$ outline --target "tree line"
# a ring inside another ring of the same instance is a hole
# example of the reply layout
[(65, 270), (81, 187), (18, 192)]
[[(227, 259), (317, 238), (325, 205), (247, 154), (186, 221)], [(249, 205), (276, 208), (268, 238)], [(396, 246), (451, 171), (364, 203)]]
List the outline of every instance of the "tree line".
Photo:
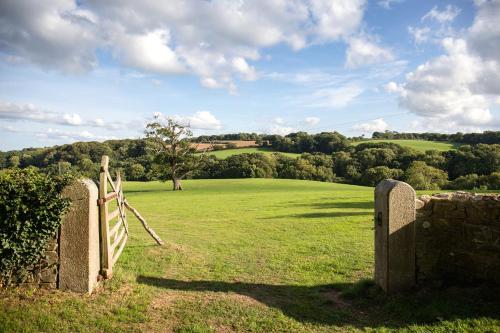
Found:
[(375, 132), (371, 135), (373, 139), (417, 139), (431, 141), (444, 141), (467, 144), (477, 144), (481, 143), (488, 144), (500, 144), (500, 131), (485, 131), (482, 133), (462, 133), (458, 132), (454, 134), (432, 133), (400, 133), (393, 131), (386, 131), (384, 132)]
[[(500, 144), (480, 144), (462, 145), (459, 149), (443, 152), (431, 150), (424, 153), (392, 143), (362, 143), (354, 146), (349, 139), (337, 132), (328, 132), (313, 134), (299, 132), (284, 136), (274, 135), (239, 134), (201, 137), (190, 139), (199, 143), (211, 140), (235, 140), (245, 138), (257, 141), (263, 146), (271, 147), (278, 152), (291, 152), (301, 154), (297, 158), (289, 157), (282, 154), (240, 154), (221, 159), (208, 155), (195, 155), (191, 164), (197, 167), (185, 177), (192, 178), (285, 178), (337, 182), (371, 186), (386, 178), (405, 180), (417, 189), (436, 189), (440, 188), (461, 189), (500, 189)], [(82, 142), (45, 148), (30, 148), (17, 151), (0, 152), (0, 164), (1, 168), (34, 166), (46, 173), (56, 174), (67, 173), (77, 173), (93, 179), (97, 178), (101, 155), (110, 156), (112, 170), (119, 170), (125, 179), (144, 181), (166, 179), (171, 176), (167, 170), (160, 167), (163, 162), (156, 157), (154, 141), (147, 139), (128, 140), (111, 140), (103, 142)]]

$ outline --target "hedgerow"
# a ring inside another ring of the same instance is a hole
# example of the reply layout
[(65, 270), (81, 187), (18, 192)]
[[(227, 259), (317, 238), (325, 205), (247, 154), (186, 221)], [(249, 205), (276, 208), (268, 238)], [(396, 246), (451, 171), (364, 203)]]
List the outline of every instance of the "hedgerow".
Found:
[(61, 223), (61, 216), (66, 211), (70, 204), (69, 200), (62, 197), (61, 193), (63, 188), (71, 181), (71, 177), (52, 177), (39, 173), (35, 168), (15, 169), (0, 170), (0, 285), (6, 286), (12, 283), (15, 276), (17, 283), (25, 278), (27, 267), (35, 264), (40, 260), (50, 238), (54, 237)]

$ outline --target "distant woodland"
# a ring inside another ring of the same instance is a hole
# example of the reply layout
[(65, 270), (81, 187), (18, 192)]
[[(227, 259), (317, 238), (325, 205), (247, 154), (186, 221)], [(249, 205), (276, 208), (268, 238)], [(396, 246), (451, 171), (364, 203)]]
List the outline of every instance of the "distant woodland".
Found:
[[(387, 131), (373, 133), (372, 139), (413, 139), (450, 142), (463, 144), (456, 149), (442, 152), (435, 150), (420, 152), (394, 143), (372, 142), (363, 138), (348, 138), (336, 132), (326, 132), (315, 134), (300, 132), (284, 136), (247, 133), (201, 136), (192, 139), (193, 143), (219, 142), (239, 140), (254, 141), (260, 146), (272, 149), (276, 154), (251, 153), (234, 155), (221, 160), (213, 156), (205, 156), (198, 168), (190, 177), (195, 178), (285, 178), (337, 182), (373, 186), (382, 179), (391, 178), (406, 181), (417, 189), (500, 189), (500, 132), (442, 134), (436, 133), (400, 133)], [(166, 179), (168, 175), (162, 174), (154, 164), (154, 156), (146, 139), (126, 139), (101, 142), (80, 142), (44, 148), (28, 148), (16, 151), (0, 152), (0, 165), (1, 169), (34, 167), (44, 173), (53, 174), (72, 173), (96, 179), (99, 171), (99, 163), (102, 155), (110, 156), (112, 170), (119, 171), (125, 179), (139, 181)], [(278, 152), (289, 152), (302, 154), (296, 158), (283, 155)], [(362, 140), (367, 141), (355, 145), (351, 143)]]

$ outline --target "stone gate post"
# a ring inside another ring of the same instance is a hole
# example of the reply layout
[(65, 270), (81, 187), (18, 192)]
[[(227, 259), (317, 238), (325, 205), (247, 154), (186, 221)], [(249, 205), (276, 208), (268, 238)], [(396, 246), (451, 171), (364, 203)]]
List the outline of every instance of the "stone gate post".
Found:
[(60, 235), (59, 253), (60, 257), (59, 280), (59, 289), (85, 293), (91, 293), (97, 284), (100, 266), (99, 237), (99, 224), (97, 200), (98, 200), (98, 190), (94, 182), (89, 179), (83, 179), (75, 182), (64, 189), (63, 195), (71, 200), (71, 205), (68, 211), (63, 218)]
[(392, 180), (382, 180), (375, 189), (375, 281), (386, 293), (391, 293), (409, 289), (415, 285), (415, 201), (416, 197), (414, 189), (408, 184), (400, 181)]

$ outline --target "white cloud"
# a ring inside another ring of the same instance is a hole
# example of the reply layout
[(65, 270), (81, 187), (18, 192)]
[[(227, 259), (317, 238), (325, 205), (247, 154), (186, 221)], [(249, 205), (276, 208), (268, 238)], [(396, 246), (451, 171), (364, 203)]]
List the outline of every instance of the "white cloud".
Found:
[(220, 121), (212, 114), (208, 111), (197, 111), (194, 115), (190, 116), (186, 116), (174, 115), (172, 118), (179, 123), (194, 129), (215, 130), (222, 129), (222, 125)]
[(445, 9), (443, 11), (439, 11), (437, 7), (438, 6), (435, 6), (421, 18), (421, 21), (429, 20), (433, 20), (441, 24), (452, 22), (459, 14), (461, 11), (461, 9), (455, 6), (451, 5), (447, 5)]
[(64, 114), (63, 117), (64, 122), (70, 125), (79, 126), (77, 125), (82, 125), (82, 121), (81, 117), (77, 114)]
[(317, 38), (326, 41), (336, 40), (342, 37), (347, 37), (356, 31), (362, 21), (363, 11), (365, 4), (365, 0), (334, 0), (330, 1), (318, 0), (310, 0), (311, 5), (309, 9), (312, 17), (315, 24), (313, 30), (317, 35)]
[(265, 131), (266, 133), (271, 134), (281, 135), (283, 136), (297, 131), (297, 130), (291, 127), (282, 126), (278, 125), (272, 125)]
[(437, 7), (434, 7), (421, 18), (422, 24), (427, 24), (424, 26), (408, 26), (408, 31), (414, 42), (417, 45), (425, 43), (429, 43), (440, 44), (442, 39), (449, 37), (457, 38), (458, 33), (452, 26), (453, 22), (461, 11), (461, 9), (451, 5), (447, 5), (443, 11), (439, 11)]
[(16, 127), (12, 126), (8, 125), (10, 126), (3, 126), (1, 127), (3, 131), (14, 133), (22, 132)]
[(241, 75), (243, 79), (249, 81), (253, 81), (257, 79), (257, 75), (255, 69), (251, 66), (249, 66), (245, 59), (241, 57), (236, 57), (232, 59), (232, 65), (236, 72), (237, 72)]
[(0, 119), (4, 119), (13, 121), (20, 120), (26, 120), (43, 123), (49, 123), (65, 125), (80, 125), (82, 121), (78, 114), (62, 114), (50, 111), (40, 109), (31, 104), (20, 105), (8, 102), (0, 102)]
[(74, 126), (83, 126), (100, 127), (114, 130), (127, 128), (129, 125), (119, 122), (105, 122), (100, 118), (88, 120), (82, 119), (80, 115), (75, 113), (61, 113), (42, 109), (32, 104), (21, 105), (13, 103), (0, 101), (0, 118), (9, 121), (27, 121), (50, 124)]
[(404, 90), (404, 88), (396, 83), (392, 81), (384, 85), (383, 86), (384, 90), (389, 93), (402, 93)]
[(383, 118), (380, 118), (367, 122), (356, 124), (353, 127), (354, 130), (359, 131), (365, 133), (382, 132), (388, 129), (388, 125), (384, 120)]
[(305, 123), (309, 126), (313, 126), (319, 124), (320, 120), (320, 118), (316, 117), (306, 117), (304, 120)]
[(116, 44), (114, 46), (116, 55), (121, 59), (123, 63), (129, 66), (151, 72), (171, 74), (183, 73), (186, 69), (181, 63), (176, 54), (168, 45), (170, 41), (170, 34), (168, 30), (162, 29), (158, 29), (141, 34), (128, 34), (123, 32), (117, 33), (112, 37)]
[(472, 55), (468, 52), (466, 40), (445, 39), (442, 43), (448, 53), (419, 66), (416, 71), (407, 75), (405, 84), (400, 87), (400, 104), (414, 113), (418, 115), (440, 121), (444, 120), (451, 121), (464, 125), (476, 125), (487, 124), (492, 118), (489, 108), (489, 99), (479, 85), (484, 68), (482, 60), (478, 57)]
[(200, 82), (202, 85), (203, 86), (207, 88), (219, 88), (222, 86), (213, 78), (210, 77), (200, 78)]
[(309, 98), (309, 102), (306, 102), (306, 106), (312, 107), (335, 108), (343, 108), (349, 104), (357, 97), (363, 92), (363, 88), (356, 85), (348, 85), (338, 88), (327, 88), (316, 90)]
[(273, 119), (273, 123), (278, 124), (276, 125), (280, 125), (284, 124), (284, 122), (283, 118), (279, 117), (277, 117)]
[(391, 9), (393, 4), (396, 4), (404, 2), (406, 0), (382, 0), (377, 2), (378, 5), (386, 9)]
[[(393, 91), (400, 94), (399, 101), (401, 106), (422, 117), (430, 124), (441, 127), (445, 124), (459, 128), (478, 128), (493, 125), (498, 122), (494, 120), (489, 106), (500, 96), (500, 49), (500, 30), (497, 23), (500, 12), (500, 1), (475, 1), (478, 8), (477, 14), (471, 27), (467, 30), (462, 38), (443, 38), (441, 44), (445, 52), (443, 55), (434, 58), (419, 66), (412, 72), (407, 74), (405, 82), (399, 85), (395, 84), (391, 85)], [(451, 10), (447, 7), (447, 11), (453, 14), (442, 16), (430, 15), (437, 20), (448, 21), (458, 13), (456, 9)]]
[[(480, 126), (468, 125), (464, 125), (453, 121), (447, 122), (432, 122), (425, 118), (421, 118), (411, 122), (409, 126), (409, 131), (414, 132), (423, 132), (446, 133), (454, 133), (458, 132), (467, 133), (478, 133), (483, 132), (484, 128)], [(488, 126), (488, 129), (491, 130), (496, 126), (494, 125), (492, 126)]]
[(493, 1), (475, 1), (479, 3), (478, 12), (469, 31), (468, 41), (472, 51), (478, 54), (485, 59), (500, 62), (500, 24), (498, 24), (500, 13), (500, 1), (497, 0)]
[(0, 1), (0, 51), (21, 61), (33, 63), (49, 69), (55, 68), (74, 73), (87, 71), (95, 67), (97, 63), (95, 52), (96, 48), (102, 45), (98, 33), (97, 25), (99, 21), (95, 14), (90, 11), (79, 8), (75, 2), (70, 0), (46, 1)]
[(202, 85), (211, 88), (225, 88), (232, 92), (236, 91), (235, 78), (254, 80), (259, 77), (251, 62), (261, 58), (261, 49), (283, 44), (297, 50), (316, 44), (346, 40), (360, 29), (366, 4), (366, 0), (318, 0), (298, 1), (268, 0), (241, 1), (223, 0), (204, 1), (194, 0), (171, 0), (167, 2), (147, 0), (139, 2), (134, 0), (114, 1), (97, 1), (51, 0), (34, 2), (27, 0), (0, 1), (0, 51), (8, 58), (36, 64), (42, 67), (70, 72), (81, 72), (91, 70), (97, 66), (96, 52), (110, 52), (122, 64), (142, 71), (164, 74), (188, 73), (198, 76)]
[(404, 72), (407, 66), (407, 62), (399, 60), (381, 64), (374, 65), (364, 69), (353, 70), (345, 68), (336, 69), (328, 68), (319, 68), (302, 71), (288, 72), (273, 72), (265, 75), (265, 77), (272, 80), (291, 84), (300, 85), (304, 93), (283, 96), (284, 101), (295, 106), (304, 107), (338, 108), (347, 106), (365, 91), (374, 91), (389, 81), (393, 80)]
[(35, 136), (41, 139), (50, 140), (62, 140), (71, 142), (82, 141), (100, 141), (116, 139), (116, 137), (112, 136), (104, 136), (96, 135), (86, 130), (80, 131), (64, 131), (57, 129), (48, 128), (46, 131), (40, 132), (36, 132)]
[(416, 44), (420, 44), (428, 41), (431, 37), (431, 29), (428, 27), (418, 27), (408, 26), (408, 31), (412, 37), (415, 43)]
[(348, 47), (346, 51), (346, 64), (345, 64), (347, 68), (357, 68), (363, 66), (384, 62), (392, 61), (394, 57), (391, 51), (376, 44), (372, 41), (365, 37), (353, 37), (348, 40)]

